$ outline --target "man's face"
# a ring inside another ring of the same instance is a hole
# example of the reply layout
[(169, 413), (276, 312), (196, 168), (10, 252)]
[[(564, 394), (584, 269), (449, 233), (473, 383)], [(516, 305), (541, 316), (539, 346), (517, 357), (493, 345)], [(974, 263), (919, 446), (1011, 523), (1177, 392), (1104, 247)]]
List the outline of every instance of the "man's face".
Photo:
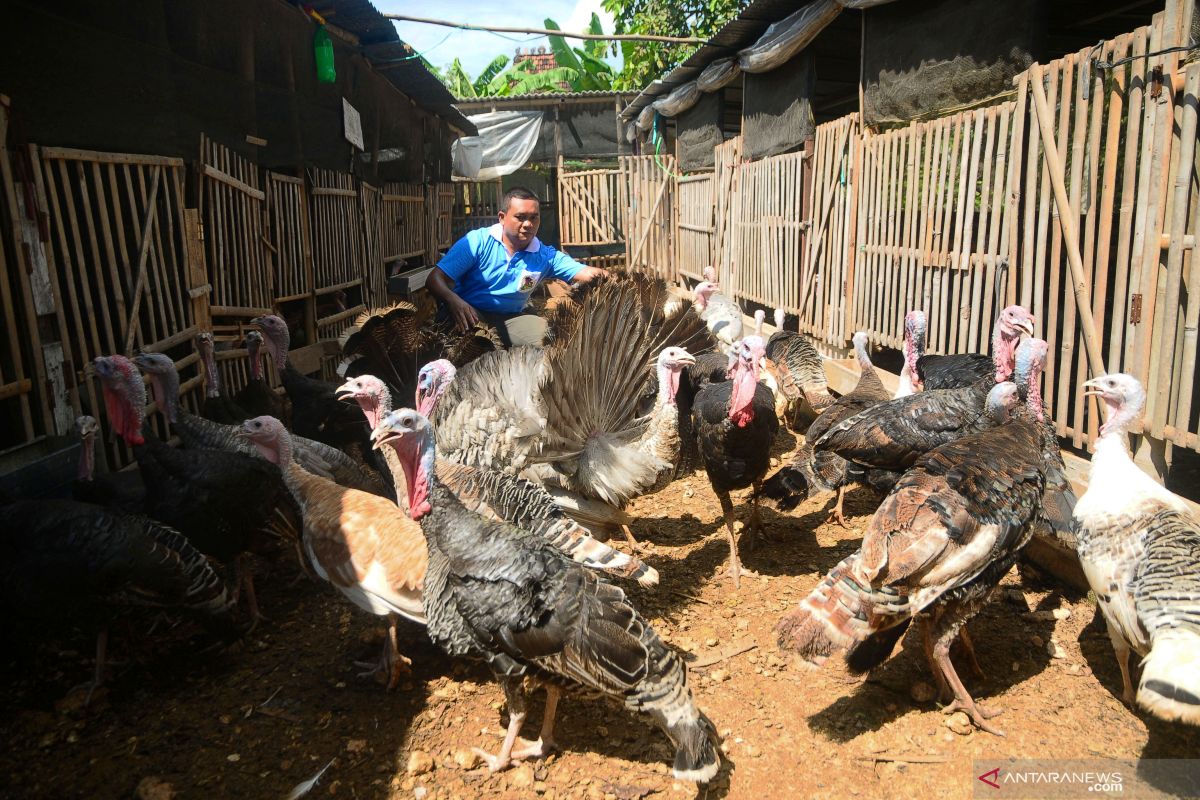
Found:
[(507, 238), (519, 249), (524, 249), (536, 235), (540, 225), (539, 201), (514, 198), (510, 200), (508, 210), (499, 214), (499, 221)]

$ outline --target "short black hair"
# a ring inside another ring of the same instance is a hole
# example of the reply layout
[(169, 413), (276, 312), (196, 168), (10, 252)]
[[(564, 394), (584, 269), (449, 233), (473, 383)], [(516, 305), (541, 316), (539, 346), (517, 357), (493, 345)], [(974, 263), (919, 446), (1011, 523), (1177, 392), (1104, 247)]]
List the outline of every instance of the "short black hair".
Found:
[(507, 212), (511, 200), (515, 199), (526, 200), (534, 200), (540, 204), (540, 199), (530, 189), (520, 186), (514, 186), (505, 193), (502, 199), (500, 207), (500, 212)]

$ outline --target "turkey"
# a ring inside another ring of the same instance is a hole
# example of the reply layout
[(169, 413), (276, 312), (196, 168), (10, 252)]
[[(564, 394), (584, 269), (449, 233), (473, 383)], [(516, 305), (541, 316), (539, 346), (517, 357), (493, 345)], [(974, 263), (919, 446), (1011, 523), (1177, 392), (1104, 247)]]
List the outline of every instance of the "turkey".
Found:
[(375, 375), (387, 383), (391, 392), (406, 403), (411, 400), (419, 366), (443, 356), (458, 368), (486, 353), (500, 349), (502, 345), (494, 329), (481, 321), (464, 334), (455, 331), (450, 322), (438, 322), (409, 302), (401, 301), (383, 308), (373, 309), (360, 314), (338, 339), (343, 358), (337, 370), (340, 377), (349, 378), (367, 374)]
[[(925, 355), (927, 322), (923, 311), (910, 311), (906, 317), (904, 350), (913, 390), (958, 388), (980, 382), (989, 387), (994, 382), (1009, 380), (1012, 369), (1006, 371), (1001, 365), (1009, 362), (1012, 353), (1022, 338), (1034, 336), (1035, 317), (1021, 305), (1011, 305), (1002, 310), (993, 329), (992, 342), (993, 357), (977, 354)], [(902, 388), (904, 374), (902, 369)]]
[[(202, 448), (258, 456), (258, 451), (240, 436), (240, 425), (221, 425), (189, 413), (179, 403), (179, 376), (175, 366), (169, 356), (156, 353), (143, 353), (134, 358), (134, 364), (147, 373), (157, 401), (174, 430), (188, 448)], [(389, 489), (373, 471), (365, 468), (340, 450), (324, 443), (297, 437), (293, 439), (294, 454), (300, 464), (310, 471), (349, 487), (385, 496), (391, 495)]]
[(103, 682), (107, 644), (107, 625), (114, 606), (152, 607), (182, 613), (227, 643), (238, 639), (246, 628), (237, 616), (230, 591), (205, 557), (179, 533), (151, 519), (91, 504), (65, 500), (27, 500), (0, 506), (0, 597), (10, 618), (26, 619), (37, 624), (37, 637), (44, 638), (46, 625), (83, 621), (97, 631), (95, 676), (87, 696)]
[(828, 451), (864, 467), (898, 472), (910, 466), (922, 455), (956, 438), (976, 432), (991, 424), (984, 402), (996, 375), (1010, 376), (1014, 369), (1016, 338), (1009, 347), (1007, 341), (994, 352), (994, 375), (990, 372), (984, 379), (956, 388), (928, 389), (919, 393), (877, 404), (833, 425), (814, 442), (814, 451)]
[(766, 356), (776, 374), (779, 385), (788, 398), (790, 409), (790, 419), (794, 422), (800, 409), (799, 403), (802, 398), (819, 414), (835, 400), (829, 390), (822, 359), (811, 340), (803, 334), (784, 330), (785, 312), (778, 307), (773, 314), (777, 331), (768, 338), (766, 346)]
[(692, 409), (692, 431), (696, 439), (700, 459), (711, 485), (721, 504), (730, 550), (729, 573), (737, 588), (740, 584), (741, 569), (734, 529), (734, 514), (729, 492), (753, 486), (749, 529), (751, 537), (757, 535), (759, 527), (758, 499), (762, 479), (769, 467), (771, 446), (779, 428), (770, 391), (758, 382), (758, 369), (766, 348), (761, 337), (751, 336), (740, 341), (730, 380), (706, 385), (695, 396)]
[(899, 377), (898, 385), (893, 398), (897, 399), (909, 396), (919, 391), (917, 376), (917, 360), (922, 354), (918, 349), (918, 340), (923, 345), (926, 326), (926, 318), (924, 312), (920, 310), (910, 310), (905, 314), (903, 345), (902, 344), (903, 364)]
[(268, 543), (267, 533), (273, 529), (276, 509), (286, 497), (276, 469), (261, 459), (246, 454), (211, 450), (176, 450), (160, 440), (145, 422), (145, 385), (134, 364), (121, 355), (95, 358), (95, 371), (101, 382), (110, 425), (132, 449), (146, 487), (145, 513), (180, 532), (203, 554), (234, 566), (239, 578), (237, 585), (244, 589), (249, 612), (256, 621), (260, 619), (252, 577), (244, 555)]
[[(1187, 503), (1141, 471), (1130, 457), (1126, 431), (1140, 420), (1147, 395), (1133, 376), (1117, 373), (1085, 381), (1085, 394), (1098, 396), (1107, 408), (1107, 419), (1096, 442), (1087, 489), (1073, 510), (1078, 527), (1078, 554), (1106, 622), (1122, 677), (1124, 702), (1138, 705), (1161, 719), (1200, 725), (1200, 520)], [(1141, 676), (1135, 693), (1128, 662), (1131, 649), (1141, 657)]]
[(342, 448), (352, 445), (368, 448), (368, 433), (357, 410), (335, 398), (336, 384), (311, 378), (298, 372), (289, 362), (290, 332), (286, 322), (277, 315), (265, 315), (251, 319), (251, 324), (261, 327), (265, 340), (265, 344), (273, 358), (292, 407), (291, 428), (297, 435)]
[[(450, 655), (486, 661), (504, 689), (509, 711), (508, 733), (497, 755), (481, 752), (492, 771), (504, 769), (515, 759), (543, 756), (555, 746), (552, 736), (558, 696), (564, 690), (614, 698), (630, 710), (650, 715), (675, 745), (674, 774), (679, 779), (709, 782), (720, 766), (715, 729), (692, 700), (684, 664), (627, 601), (622, 591), (565, 556), (538, 534), (472, 513), (435, 476), (435, 436), (428, 419), (409, 408), (390, 413), (373, 433), (377, 446), (395, 446), (407, 477), (410, 513), (420, 524), (429, 548), (429, 568), (424, 589), (429, 636)], [(526, 715), (522, 680), (527, 676), (541, 682), (548, 692), (539, 741), (513, 749)]]
[(205, 330), (195, 337), (196, 348), (203, 364), (206, 387), (202, 415), (209, 420), (222, 424), (236, 424), (248, 417), (249, 413), (224, 391), (215, 356), (213, 334)]
[[(470, 509), (490, 518), (507, 521), (543, 536), (559, 549), (583, 565), (634, 579), (645, 587), (658, 584), (658, 572), (639, 560), (597, 541), (564, 513), (545, 490), (533, 483), (499, 471), (439, 461), (437, 467), (439, 479)], [(389, 390), (382, 380), (370, 374), (348, 379), (339, 389), (338, 397), (358, 402), (372, 431), (393, 408)], [(444, 387), (456, 372), (449, 361), (433, 362), (422, 369), (421, 376), (428, 379), (418, 383), (419, 410), (433, 408), (440, 387)], [(407, 504), (407, 488), (398, 455), (392, 447), (380, 448), (392, 476), (398, 501)]]
[(278, 419), (261, 416), (242, 423), (243, 434), (259, 449), (263, 457), (280, 468), (289, 491), (304, 513), (303, 545), (318, 576), (329, 582), (358, 607), (374, 615), (387, 617), (388, 627), (381, 659), (366, 675), (383, 676), (389, 689), (395, 688), (410, 661), (399, 653), (396, 628), (400, 617), (424, 625), (426, 618), (422, 604), (422, 589), (427, 566), (426, 546), (419, 527), (402, 513), (395, 504), (376, 495), (347, 488), (307, 472), (293, 459), (291, 437)]
[(291, 418), (291, 409), (287, 399), (280, 395), (266, 382), (263, 351), (264, 339), (262, 333), (256, 330), (247, 331), (244, 339), (250, 372), (250, 378), (244, 387), (237, 393), (235, 400), (247, 412), (247, 416), (235, 422), (240, 425), (242, 421), (253, 416), (270, 415), (285, 421)]
[(95, 439), (100, 429), (98, 421), (90, 415), (82, 415), (75, 421), (81, 440), (80, 457), (77, 478), (72, 487), (73, 500), (109, 507), (123, 512), (136, 514), (142, 512), (145, 506), (146, 487), (138, 470), (125, 470), (95, 475)]
[(716, 283), (704, 281), (694, 287), (694, 307), (712, 334), (716, 339), (721, 350), (727, 353), (732, 352), (743, 334), (743, 324), (741, 308), (732, 300), (719, 292)]
[(973, 656), (964, 624), (983, 607), (1030, 537), (1038, 516), (1044, 483), (1040, 423), (1020, 405), (1017, 386), (1007, 381), (993, 387), (985, 403), (996, 425), (944, 445), (920, 458), (900, 479), (871, 520), (859, 550), (835, 566), (800, 605), (784, 616), (775, 628), (781, 649), (793, 651), (818, 666), (836, 649), (846, 649), (850, 671), (864, 673), (886, 660), (914, 617), (922, 622), (925, 653), (945, 700), (954, 695), (948, 710), (963, 709), (980, 729), (1002, 735), (988, 720), (997, 713), (977, 705), (959, 678), (949, 657), (951, 643), (960, 635)]
[(833, 425), (866, 409), (887, 401), (890, 397), (877, 374), (868, 354), (868, 335), (861, 331), (854, 334), (852, 341), (860, 367), (860, 376), (854, 390), (834, 401), (811, 425), (805, 435), (805, 443), (789, 465), (783, 467), (763, 484), (763, 495), (774, 501), (779, 509), (785, 511), (793, 509), (813, 491), (837, 491), (836, 503), (829, 518), (844, 527), (843, 502), (846, 487), (856, 481), (866, 478), (866, 471), (830, 451), (815, 451), (813, 445)]
[[(596, 533), (629, 522), (622, 509), (632, 498), (660, 489), (673, 477), (679, 446), (678, 373), (692, 364), (691, 348), (708, 349), (712, 341), (700, 319), (687, 307), (672, 317), (662, 317), (658, 300), (650, 300), (645, 286), (629, 281), (607, 281), (589, 291), (565, 342), (545, 350), (527, 347), (487, 354), (460, 370), (434, 409), (440, 453), (446, 460), (510, 472), (542, 485), (583, 524)], [(654, 397), (654, 406), (645, 414), (644, 396)], [(657, 297), (667, 294), (661, 280), (657, 285)]]

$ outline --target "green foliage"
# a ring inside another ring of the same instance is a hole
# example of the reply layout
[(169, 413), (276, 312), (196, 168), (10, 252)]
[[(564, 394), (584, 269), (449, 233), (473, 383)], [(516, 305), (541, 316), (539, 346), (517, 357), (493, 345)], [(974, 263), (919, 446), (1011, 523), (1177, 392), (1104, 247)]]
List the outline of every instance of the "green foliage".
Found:
[[(617, 33), (628, 33), (709, 38), (748, 4), (750, 0), (603, 0), (604, 9), (614, 15)], [(613, 82), (613, 88), (618, 90), (641, 89), (684, 60), (695, 51), (696, 46), (653, 42), (621, 42), (624, 66)]]
[[(558, 66), (540, 73), (531, 72), (533, 62), (529, 60), (510, 65), (507, 56), (497, 56), (479, 76), (472, 79), (457, 58), (443, 70), (439, 70), (422, 58), (423, 63), (457, 97), (505, 96), (536, 92), (575, 92), (612, 89), (615, 76), (613, 67), (603, 60), (609, 45), (601, 40), (586, 40), (583, 47), (571, 47), (563, 36), (550, 36), (551, 51)], [(587, 32), (603, 35), (602, 23), (594, 12)], [(553, 19), (546, 18), (544, 25), (549, 30), (562, 30)], [(563, 82), (570, 88), (564, 89)]]

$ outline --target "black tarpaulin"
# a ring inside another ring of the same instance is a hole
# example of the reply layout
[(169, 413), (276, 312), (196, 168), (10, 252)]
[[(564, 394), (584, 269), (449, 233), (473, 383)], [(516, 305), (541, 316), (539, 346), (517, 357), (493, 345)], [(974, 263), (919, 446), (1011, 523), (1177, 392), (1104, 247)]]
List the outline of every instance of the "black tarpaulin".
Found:
[(804, 51), (779, 68), (763, 74), (745, 74), (743, 97), (743, 156), (752, 160), (799, 149), (807, 138), (813, 135), (815, 127), (811, 104), (816, 83), (815, 60), (811, 52)]
[(679, 115), (676, 120), (677, 148), (680, 168), (686, 171), (710, 169), (714, 167), (714, 147), (721, 144), (723, 140), (721, 121), (723, 106), (721, 91), (713, 93), (703, 93), (696, 104)]

